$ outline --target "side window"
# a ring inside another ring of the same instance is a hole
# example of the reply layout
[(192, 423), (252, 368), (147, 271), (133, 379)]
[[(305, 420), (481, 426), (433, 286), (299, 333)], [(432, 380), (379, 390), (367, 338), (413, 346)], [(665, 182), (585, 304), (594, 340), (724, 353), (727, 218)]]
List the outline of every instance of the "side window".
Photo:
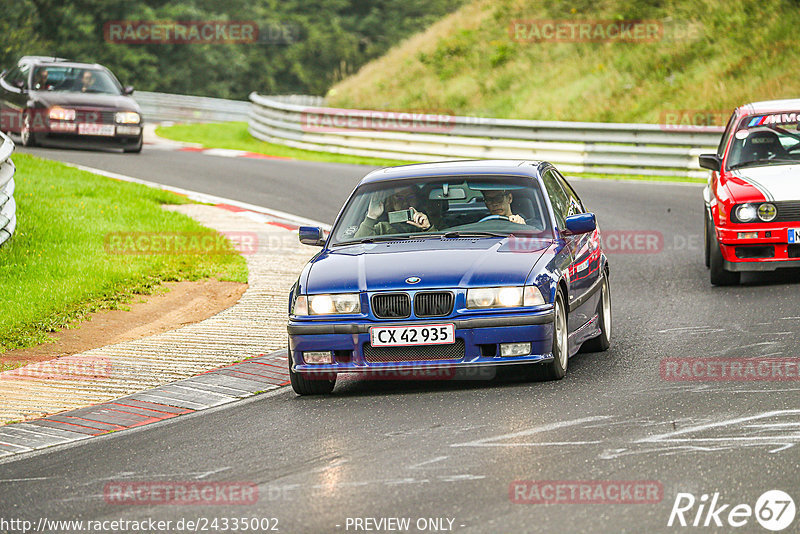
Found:
[(570, 207), (570, 202), (567, 195), (559, 184), (552, 170), (548, 170), (543, 174), (542, 178), (553, 208), (558, 227), (562, 230), (565, 226), (565, 220), (568, 215)]
[(553, 171), (559, 183), (569, 197), (569, 210), (567, 216), (583, 213), (585, 213), (585, 210), (581, 201), (577, 194), (561, 174), (556, 171)]
[(734, 112), (729, 119), (725, 130), (723, 134), (717, 151), (717, 155), (721, 158), (727, 144), (728, 140), (733, 132), (734, 128), (734, 119), (736, 114)]
[(18, 80), (24, 81), (25, 78), (19, 68), (15, 66), (7, 72), (3, 78), (4, 85), (8, 87), (15, 87), (14, 83)]

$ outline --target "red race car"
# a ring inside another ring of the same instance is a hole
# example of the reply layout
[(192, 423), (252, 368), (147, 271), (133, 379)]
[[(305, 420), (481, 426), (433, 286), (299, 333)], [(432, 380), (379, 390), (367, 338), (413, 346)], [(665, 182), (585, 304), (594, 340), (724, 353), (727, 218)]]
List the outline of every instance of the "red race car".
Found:
[(710, 269), (711, 283), (715, 285), (738, 285), (742, 271), (771, 271), (779, 268), (800, 267), (800, 99), (751, 103), (737, 108), (729, 120), (716, 153), (699, 155), (699, 165), (712, 171), (704, 192), (705, 210), (705, 263)]

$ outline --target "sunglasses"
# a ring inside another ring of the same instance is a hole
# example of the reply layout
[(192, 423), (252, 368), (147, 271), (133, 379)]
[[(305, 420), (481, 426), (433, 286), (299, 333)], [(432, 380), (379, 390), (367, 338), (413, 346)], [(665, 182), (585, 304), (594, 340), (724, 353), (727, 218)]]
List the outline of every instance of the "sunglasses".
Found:
[(506, 196), (505, 194), (501, 194), (503, 195), (491, 196), (484, 196), (484, 202), (486, 203), (497, 204), (503, 202)]

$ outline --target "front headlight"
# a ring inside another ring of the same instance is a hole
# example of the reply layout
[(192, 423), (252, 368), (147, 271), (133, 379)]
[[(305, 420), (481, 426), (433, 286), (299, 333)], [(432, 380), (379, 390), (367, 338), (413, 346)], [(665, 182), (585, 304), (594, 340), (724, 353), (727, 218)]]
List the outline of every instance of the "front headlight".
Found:
[(115, 122), (121, 124), (138, 124), (140, 121), (140, 116), (138, 113), (130, 111), (123, 112), (117, 112), (115, 115)]
[(478, 288), (468, 289), (467, 294), (467, 308), (472, 309), (498, 308), (528, 306), (537, 306), (545, 303), (540, 291), (536, 286), (530, 286), (520, 287), (515, 286), (511, 287)]
[(762, 203), (757, 209), (759, 219), (765, 222), (769, 222), (775, 219), (777, 215), (777, 210), (774, 204), (768, 203)]
[(63, 120), (68, 121), (75, 120), (76, 113), (74, 109), (69, 109), (57, 106), (50, 108), (49, 113), (49, 118), (52, 120)]
[(320, 315), (351, 314), (360, 312), (360, 300), (358, 292), (350, 294), (327, 294), (304, 296), (298, 296), (293, 307), (293, 315)]
[(757, 215), (757, 211), (755, 207), (751, 204), (743, 204), (739, 206), (735, 209), (736, 218), (741, 222), (750, 222), (755, 220)]

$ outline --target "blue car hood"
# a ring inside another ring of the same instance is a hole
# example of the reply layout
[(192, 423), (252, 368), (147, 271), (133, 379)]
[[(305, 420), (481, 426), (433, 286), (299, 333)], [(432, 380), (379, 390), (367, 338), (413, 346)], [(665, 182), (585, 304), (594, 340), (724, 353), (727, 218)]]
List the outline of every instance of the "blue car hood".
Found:
[[(499, 238), (463, 239), (435, 239), (402, 241), (334, 247), (321, 253), (312, 261), (305, 284), (307, 293), (375, 291), (406, 289), (450, 288), (495, 285), (524, 285), (533, 266), (552, 242), (548, 239), (525, 240), (524, 246), (508, 238)], [(406, 282), (409, 277), (417, 277), (421, 280), (413, 285)]]

